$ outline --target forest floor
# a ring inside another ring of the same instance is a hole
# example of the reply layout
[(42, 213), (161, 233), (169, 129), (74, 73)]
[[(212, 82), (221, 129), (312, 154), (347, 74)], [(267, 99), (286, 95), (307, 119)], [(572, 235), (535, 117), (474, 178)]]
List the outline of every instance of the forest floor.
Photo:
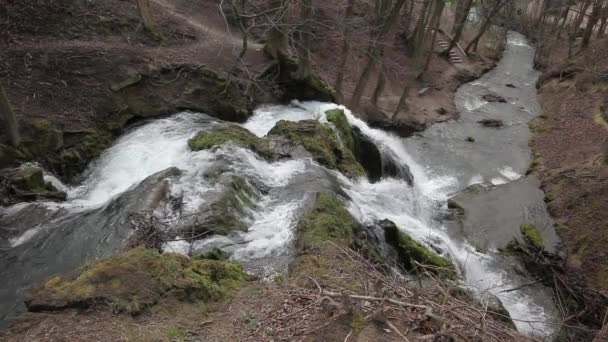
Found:
[[(535, 167), (541, 179), (549, 209), (557, 224), (557, 231), (561, 238), (566, 269), (575, 283), (582, 283), (608, 296), (608, 210), (608, 62), (605, 57), (608, 53), (607, 41), (595, 41), (587, 50), (564, 63), (557, 63), (545, 71), (540, 82), (539, 96), (542, 108), (542, 116), (531, 126), (534, 134), (532, 144), (535, 154)], [(567, 46), (554, 52), (554, 60), (567, 60)]]
[(263, 342), (270, 341), (384, 341), (388, 342), (429, 340), (438, 341), (532, 341), (527, 337), (520, 335), (507, 323), (506, 317), (481, 304), (476, 304), (466, 291), (435, 278), (421, 282), (384, 273), (354, 251), (332, 242), (324, 242), (298, 256), (291, 265), (289, 275), (278, 275), (273, 279), (251, 281), (222, 303), (207, 304), (178, 301), (169, 295), (136, 317), (125, 313), (114, 313), (111, 306), (102, 304), (84, 309), (68, 309), (52, 312), (30, 312), (12, 321), (9, 327), (0, 332), (0, 339), (7, 341), (200, 341), (210, 342), (241, 341)]

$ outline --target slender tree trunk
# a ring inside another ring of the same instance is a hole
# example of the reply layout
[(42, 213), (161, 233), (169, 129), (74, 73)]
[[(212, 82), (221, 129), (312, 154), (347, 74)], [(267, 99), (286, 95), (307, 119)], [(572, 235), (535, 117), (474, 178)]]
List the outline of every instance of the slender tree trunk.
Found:
[(607, 25), (608, 25), (608, 6), (604, 8), (604, 14), (601, 20), (601, 21), (597, 34), (597, 39), (602, 38), (605, 33)]
[(414, 11), (414, 7), (415, 1), (411, 0), (408, 3), (406, 10), (406, 13), (404, 17), (405, 18), (404, 23), (404, 35), (406, 38), (409, 36), (409, 32), (413, 16)]
[(494, 17), (507, 2), (506, 0), (498, 0), (494, 6), (488, 14), (479, 30), (477, 34), (473, 39), (467, 46), (465, 49), (465, 53), (469, 54), (469, 50), (474, 46), (476, 51), (479, 42), (482, 37), (491, 25), (493, 17)]
[(268, 40), (265, 46), (265, 52), (272, 58), (276, 60), (280, 59), (281, 56), (287, 55), (288, 47), (288, 37), (281, 25), (283, 20), (283, 16), (287, 9), (288, 3), (284, 0), (272, 0), (270, 6), (275, 12), (271, 19), (272, 19), (271, 27), (269, 31), (269, 35)]
[(430, 36), (427, 35), (427, 39), (430, 38), (430, 42), (426, 44), (430, 46), (426, 52), (426, 56), (425, 60), (424, 65), (416, 77), (416, 78), (420, 78), (429, 67), (431, 58), (432, 58), (435, 41), (437, 36), (439, 27), (440, 19), (442, 15), (445, 4), (444, 0), (436, 0), (435, 5), (429, 26), (429, 30), (432, 30)]
[(453, 38), (450, 42), (449, 46), (441, 53), (447, 55), (453, 49), (460, 40), (464, 31), (465, 26), (467, 21), (468, 15), (472, 6), (473, 0), (460, 0), (464, 4), (462, 8), (462, 16), (459, 16), (459, 21), (455, 25), (455, 31), (453, 34)]
[(302, 2), (303, 40), (303, 53), (299, 60), (298, 69), (296, 73), (298, 79), (305, 79), (309, 78), (312, 72), (312, 51), (311, 53), (312, 45), (312, 27), (313, 7), (312, 0), (303, 0)]
[(603, 4), (603, 0), (595, 0), (592, 10), (592, 12), (589, 18), (586, 26), (583, 35), (581, 46), (581, 51), (587, 48), (589, 44), (593, 30), (597, 23), (600, 18), (601, 13)]
[(154, 34), (156, 34), (156, 30), (150, 11), (150, 7), (149, 0), (137, 0), (138, 9), (145, 28), (150, 32)]
[(371, 99), (371, 103), (375, 106), (379, 105), (378, 104), (379, 97), (380, 97), (385, 87), (386, 83), (386, 78), (382, 65), (381, 67), (380, 65), (378, 73), (379, 72), (377, 83), (375, 88)]
[(396, 0), (395, 4), (394, 4), (388, 17), (382, 26), (377, 36), (371, 38), (370, 46), (368, 48), (368, 60), (358, 81), (351, 100), (351, 108), (356, 110), (359, 106), (363, 93), (371, 75), (372, 70), (377, 61), (378, 55), (378, 49), (377, 42), (381, 40), (391, 29), (396, 20), (405, 1), (406, 0)]
[(347, 7), (345, 13), (343, 28), (343, 39), (341, 52), (341, 56), (339, 65), (338, 74), (335, 83), (335, 87), (338, 101), (342, 103), (344, 102), (343, 87), (343, 82), (345, 71), (346, 64), (348, 59), (350, 48), (349, 37), (350, 29), (349, 31), (350, 25), (349, 21), (351, 18), (353, 13), (355, 0), (348, 0)]
[[(247, 51), (248, 47), (247, 19), (243, 14), (245, 7), (245, 0), (231, 0), (230, 4), (232, 8), (232, 10), (235, 14), (238, 19), (238, 23), (239, 29), (242, 35), (242, 47), (238, 57), (239, 62), (244, 57)], [(239, 2), (237, 5), (237, 1)]]
[(14, 112), (10, 104), (7, 96), (1, 84), (0, 85), (0, 113), (4, 120), (6, 125), (11, 145), (18, 146), (21, 142), (21, 137), (19, 132), (18, 123)]

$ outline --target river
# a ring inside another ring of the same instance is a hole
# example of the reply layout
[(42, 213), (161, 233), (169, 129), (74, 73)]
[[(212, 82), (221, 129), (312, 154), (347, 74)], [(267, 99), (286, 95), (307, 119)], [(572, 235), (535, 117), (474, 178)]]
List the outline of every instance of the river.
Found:
[[(510, 32), (504, 56), (495, 70), (459, 89), (456, 100), (461, 115), (459, 119), (437, 125), (410, 138), (403, 138), (369, 126), (344, 108), (349, 122), (375, 143), (383, 153), (410, 170), (414, 181), (387, 177), (373, 183), (366, 179), (350, 179), (335, 171), (328, 170), (305, 157), (275, 162), (265, 161), (249, 150), (230, 145), (194, 153), (188, 149), (187, 140), (200, 130), (216, 124), (217, 120), (200, 113), (182, 113), (136, 126), (121, 137), (90, 166), (81, 185), (66, 188), (50, 175), (46, 177), (68, 192), (68, 202), (25, 204), (0, 209), (0, 228), (9, 226), (20, 233), (5, 241), (0, 241), (0, 279), (4, 283), (0, 293), (0, 318), (5, 321), (25, 308), (22, 303), (27, 288), (52, 274), (76, 268), (87, 260), (110, 255), (120, 249), (129, 234), (129, 212), (148, 209), (169, 226), (178, 225), (181, 219), (196, 212), (221, 185), (217, 178), (229, 174), (244, 176), (262, 192), (255, 208), (243, 216), (249, 228), (246, 232), (224, 236), (208, 236), (193, 243), (178, 241), (165, 243), (164, 250), (180, 253), (197, 253), (218, 245), (252, 272), (267, 275), (284, 270), (290, 259), (293, 228), (318, 191), (334, 191), (347, 199), (350, 212), (362, 223), (370, 224), (387, 217), (418, 240), (439, 250), (458, 265), (464, 284), (482, 298), (489, 293), (499, 298), (520, 331), (533, 335), (547, 336), (554, 332), (557, 313), (549, 291), (538, 285), (510, 291), (534, 280), (515, 272), (516, 260), (501, 256), (497, 249), (517, 235), (519, 224), (529, 222), (539, 224), (550, 249), (558, 243), (536, 182), (524, 176), (530, 162), (528, 121), (539, 113), (535, 85), (538, 73), (532, 69), (533, 49), (520, 34)], [(335, 108), (336, 104), (295, 101), (290, 105), (260, 107), (243, 126), (260, 137), (265, 136), (278, 120), (325, 119), (324, 110)], [(447, 207), (447, 200), (457, 195), (467, 213), (464, 219), (454, 219)], [(505, 126), (499, 129), (483, 127), (476, 122), (488, 118), (502, 120)], [(496, 94), (505, 98), (507, 103), (488, 103), (482, 99), (485, 94)], [(472, 183), (486, 186), (477, 194), (465, 193)], [(169, 199), (180, 199), (179, 210)]]

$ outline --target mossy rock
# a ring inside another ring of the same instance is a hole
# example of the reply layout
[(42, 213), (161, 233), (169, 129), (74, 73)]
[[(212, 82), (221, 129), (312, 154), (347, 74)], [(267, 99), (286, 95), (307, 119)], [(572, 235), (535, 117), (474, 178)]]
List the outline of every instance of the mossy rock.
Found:
[(352, 152), (355, 153), (355, 139), (350, 125), (345, 115), (343, 110), (339, 109), (334, 109), (326, 111), (326, 117), (329, 122), (333, 123), (337, 130), (343, 144), (347, 148)]
[(542, 237), (536, 226), (532, 224), (522, 224), (520, 227), (520, 231), (522, 235), (525, 242), (530, 246), (536, 249), (542, 249), (544, 245)]
[(235, 125), (218, 125), (207, 131), (202, 131), (198, 133), (192, 138), (188, 140), (188, 145), (192, 151), (197, 151), (210, 149), (216, 146), (222, 145), (230, 142), (243, 147), (248, 148), (257, 153), (261, 156), (267, 158), (273, 158), (273, 153), (267, 140), (258, 137), (245, 128)]
[(402, 231), (390, 220), (382, 220), (380, 224), (384, 231), (386, 242), (395, 248), (399, 257), (399, 260), (406, 270), (413, 271), (417, 268), (417, 263), (423, 265), (432, 266), (429, 270), (435, 273), (452, 277), (455, 273), (455, 267), (449, 260), (432, 251), (415, 240), (406, 233)]
[(5, 186), (0, 187), (0, 194), (3, 198), (0, 202), (6, 205), (22, 201), (50, 200), (59, 201), (64, 201), (67, 196), (65, 192), (58, 191), (50, 182), (45, 182), (43, 176), (43, 172), (41, 168), (31, 164), (24, 164), (17, 168), (3, 170), (0, 174), (0, 184), (4, 184)]
[(330, 193), (322, 192), (317, 194), (314, 205), (299, 221), (296, 230), (296, 245), (298, 249), (302, 249), (313, 244), (329, 240), (334, 240), (343, 243), (349, 244), (353, 242), (356, 236), (361, 230), (361, 226), (352, 216), (345, 207), (343, 202), (335, 195)]
[[(245, 178), (238, 176), (232, 176), (225, 183), (224, 188), (216, 199), (210, 200), (210, 204), (202, 212), (201, 217), (195, 225), (194, 232), (198, 234), (209, 232), (222, 235), (227, 235), (236, 231), (246, 231), (248, 227), (245, 220), (250, 214), (251, 209), (255, 208), (256, 203), (260, 196)], [(192, 233), (191, 228), (186, 227), (187, 232)]]
[(351, 151), (340, 144), (333, 130), (328, 125), (320, 123), (315, 120), (305, 120), (296, 122), (281, 120), (270, 130), (269, 135), (281, 135), (293, 142), (301, 145), (310, 152), (315, 160), (324, 166), (330, 169), (336, 169), (350, 177), (365, 176), (365, 171), (362, 166), (358, 163)]
[(125, 253), (105, 259), (92, 261), (73, 274), (54, 276), (33, 291), (33, 297), (26, 303), (30, 311), (57, 310), (73, 307), (88, 307), (95, 304), (110, 305), (115, 311), (125, 311), (131, 314), (137, 314), (158, 302), (161, 298), (170, 296), (182, 301), (197, 301), (208, 302), (221, 300), (243, 284), (247, 277), (240, 265), (229, 262), (197, 258), (190, 258), (175, 254), (160, 254), (155, 251), (137, 247)]

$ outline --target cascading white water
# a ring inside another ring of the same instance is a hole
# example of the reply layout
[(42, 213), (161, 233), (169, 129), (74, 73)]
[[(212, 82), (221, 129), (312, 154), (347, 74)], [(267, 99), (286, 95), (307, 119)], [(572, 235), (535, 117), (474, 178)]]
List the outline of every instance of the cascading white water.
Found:
[[(478, 252), (463, 239), (454, 239), (437, 218), (442, 211), (447, 210), (447, 200), (450, 195), (460, 190), (455, 177), (445, 176), (433, 177), (433, 172), (416, 162), (407, 151), (404, 139), (382, 130), (370, 128), (366, 123), (355, 117), (347, 108), (339, 107), (344, 110), (350, 124), (359, 128), (361, 132), (372, 139), (379, 148), (391, 150), (398, 158), (397, 162), (407, 164), (414, 178), (414, 184), (412, 188), (403, 180), (387, 178), (372, 184), (366, 179), (350, 180), (342, 175), (340, 178), (346, 192), (351, 199), (350, 211), (361, 223), (370, 224), (382, 219), (389, 219), (417, 240), (434, 246), (457, 263), (463, 275), (466, 285), (481, 297), (486, 293), (496, 296), (509, 312), (518, 329), (529, 334), (544, 336), (552, 333), (551, 317), (546, 315), (543, 307), (534, 303), (533, 299), (520, 291), (502, 291), (517, 288), (520, 284), (512, 280), (507, 272), (493, 265), (493, 259), (491, 255)], [(277, 121), (291, 119), (297, 115), (297, 119), (318, 119), (323, 122), (327, 122), (323, 112), (339, 106), (332, 104), (313, 102), (302, 103), (294, 102), (296, 108), (285, 108), (277, 112), (277, 107), (261, 110), (244, 126), (263, 137)], [(516, 178), (512, 169), (506, 168), (501, 172), (507, 180)], [(308, 116), (304, 115), (301, 109), (306, 109)]]
[[(190, 250), (204, 249), (207, 245), (231, 246), (233, 258), (246, 263), (258, 259), (262, 264), (274, 256), (288, 254), (294, 228), (306, 202), (324, 183), (312, 177), (321, 167), (311, 160), (297, 159), (269, 163), (247, 149), (229, 145), (205, 151), (191, 152), (186, 141), (200, 130), (215, 124), (215, 120), (205, 115), (193, 113), (181, 113), (171, 117), (154, 121), (139, 127), (124, 135), (92, 165), (85, 181), (79, 187), (67, 188), (68, 202), (61, 204), (49, 204), (49, 207), (66, 209), (73, 213), (104, 206), (151, 175), (170, 167), (178, 167), (183, 173), (170, 183), (170, 193), (181, 198), (184, 214), (195, 212), (205, 202), (207, 193), (217, 189), (218, 185), (203, 175), (219, 161), (230, 162), (230, 172), (256, 180), (267, 189), (248, 219), (249, 231), (228, 237), (212, 236), (195, 242), (177, 241), (167, 243), (166, 250), (183, 253)], [(355, 218), (365, 224), (388, 218), (421, 242), (435, 247), (451, 258), (459, 266), (465, 283), (481, 297), (488, 292), (499, 298), (520, 330), (530, 334), (548, 335), (554, 330), (548, 322), (552, 318), (523, 291), (504, 291), (518, 286), (505, 270), (495, 264), (493, 255), (478, 252), (460, 236), (450, 233), (439, 219), (447, 209), (447, 199), (470, 184), (481, 183), (488, 174), (465, 173), (468, 182), (459, 182), (460, 175), (440, 172), (412, 151), (410, 141), (378, 129), (373, 129), (345, 109), (349, 123), (357, 127), (381, 149), (395, 156), (396, 162), (407, 166), (415, 179), (411, 187), (405, 180), (388, 178), (372, 183), (365, 179), (349, 179), (334, 171), (324, 171), (336, 177), (340, 185), (350, 198), (349, 209)], [(259, 108), (243, 126), (262, 138), (280, 120), (317, 119), (326, 123), (325, 111), (337, 107), (333, 104), (315, 102), (295, 103), (290, 106), (268, 106)], [(520, 176), (512, 167), (502, 165), (490, 178), (493, 184), (506, 183)], [(11, 240), (13, 247), (23, 244), (44, 229), (42, 224)], [(464, 104), (466, 110), (478, 110), (488, 103), (472, 96), (470, 101)], [(318, 182), (315, 188), (297, 187), (297, 178), (303, 176), (305, 182)], [(17, 206), (4, 211), (10, 215), (25, 206)], [(169, 222), (173, 223), (180, 218), (168, 215)], [(47, 176), (48, 180), (58, 184), (57, 180)], [(273, 272), (272, 266), (262, 272)]]

